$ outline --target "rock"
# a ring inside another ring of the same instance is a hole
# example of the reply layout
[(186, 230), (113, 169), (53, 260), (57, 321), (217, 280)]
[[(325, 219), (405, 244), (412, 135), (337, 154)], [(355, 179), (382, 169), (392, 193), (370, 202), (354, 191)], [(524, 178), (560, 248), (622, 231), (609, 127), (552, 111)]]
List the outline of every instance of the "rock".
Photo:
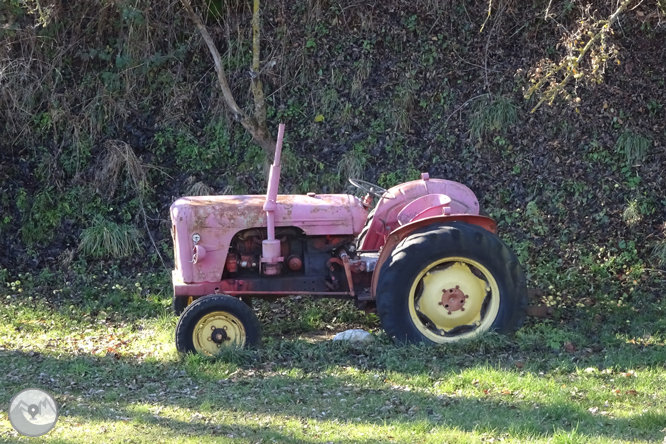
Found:
[(342, 340), (351, 342), (352, 343), (360, 343), (367, 344), (373, 342), (375, 338), (372, 334), (368, 332), (361, 329), (351, 329), (339, 333), (334, 336), (333, 340), (336, 341)]

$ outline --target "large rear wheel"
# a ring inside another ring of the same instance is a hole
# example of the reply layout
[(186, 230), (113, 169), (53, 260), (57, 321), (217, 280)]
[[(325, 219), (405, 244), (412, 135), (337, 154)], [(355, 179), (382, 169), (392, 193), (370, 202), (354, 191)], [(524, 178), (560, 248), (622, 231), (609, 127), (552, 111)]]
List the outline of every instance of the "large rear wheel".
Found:
[(261, 338), (260, 323), (251, 308), (245, 303), (237, 298), (226, 295), (212, 295), (197, 299), (185, 309), (179, 319), (176, 329), (176, 346), (178, 351), (184, 353), (190, 352), (213, 356), (217, 355), (226, 348), (241, 348), (258, 346)]
[(381, 268), (377, 291), (377, 309), (383, 327), (389, 336), (399, 342), (426, 343), (445, 343), (476, 336), (487, 331), (511, 334), (521, 327), (524, 320), (527, 301), (526, 280), (518, 260), (513, 252), (494, 234), (478, 226), (461, 222), (434, 224), (416, 231), (401, 242)]

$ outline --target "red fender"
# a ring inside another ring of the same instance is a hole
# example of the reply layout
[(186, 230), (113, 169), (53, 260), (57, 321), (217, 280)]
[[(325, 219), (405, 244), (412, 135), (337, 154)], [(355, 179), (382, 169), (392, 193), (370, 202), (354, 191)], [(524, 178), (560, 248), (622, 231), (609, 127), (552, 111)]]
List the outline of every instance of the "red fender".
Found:
[(458, 221), (477, 225), (495, 234), (496, 232), (496, 224), (494, 220), (488, 217), (484, 216), (468, 214), (455, 214), (453, 215), (444, 215), (431, 217), (420, 219), (399, 227), (391, 233), (382, 248), (372, 277), (371, 294), (372, 299), (376, 299), (376, 289), (382, 265), (390, 256), (395, 247), (406, 237), (416, 230), (434, 223)]

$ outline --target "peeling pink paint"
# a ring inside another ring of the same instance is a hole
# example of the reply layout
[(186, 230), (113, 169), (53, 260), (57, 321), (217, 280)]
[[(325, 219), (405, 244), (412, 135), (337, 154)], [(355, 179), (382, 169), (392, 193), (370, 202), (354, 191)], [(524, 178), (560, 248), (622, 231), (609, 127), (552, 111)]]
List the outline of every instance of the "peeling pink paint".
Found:
[[(244, 229), (256, 227), (267, 227), (266, 212), (262, 209), (266, 200), (266, 195), (247, 195), (243, 196), (220, 196), (186, 197), (178, 199), (171, 207), (171, 215), (175, 228), (175, 240), (177, 256), (177, 272), (173, 277), (185, 283), (220, 281), (231, 240), (235, 234)], [(367, 217), (367, 211), (358, 198), (348, 195), (315, 194), (314, 196), (300, 195), (278, 195), (275, 210), (275, 227), (298, 227), (307, 235), (358, 235), (363, 228)], [(197, 244), (206, 250), (206, 259), (195, 264), (189, 262), (193, 256), (194, 243), (191, 237), (194, 233), (199, 234), (200, 240)]]

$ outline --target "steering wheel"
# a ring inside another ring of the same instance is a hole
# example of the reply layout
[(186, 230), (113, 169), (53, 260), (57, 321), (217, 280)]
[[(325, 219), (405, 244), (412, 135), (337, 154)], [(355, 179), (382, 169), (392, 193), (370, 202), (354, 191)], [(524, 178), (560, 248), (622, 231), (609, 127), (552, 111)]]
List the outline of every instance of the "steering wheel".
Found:
[(348, 178), (349, 182), (353, 185), (359, 189), (380, 199), (387, 193), (393, 197), (387, 190), (375, 184), (360, 179), (352, 178)]

